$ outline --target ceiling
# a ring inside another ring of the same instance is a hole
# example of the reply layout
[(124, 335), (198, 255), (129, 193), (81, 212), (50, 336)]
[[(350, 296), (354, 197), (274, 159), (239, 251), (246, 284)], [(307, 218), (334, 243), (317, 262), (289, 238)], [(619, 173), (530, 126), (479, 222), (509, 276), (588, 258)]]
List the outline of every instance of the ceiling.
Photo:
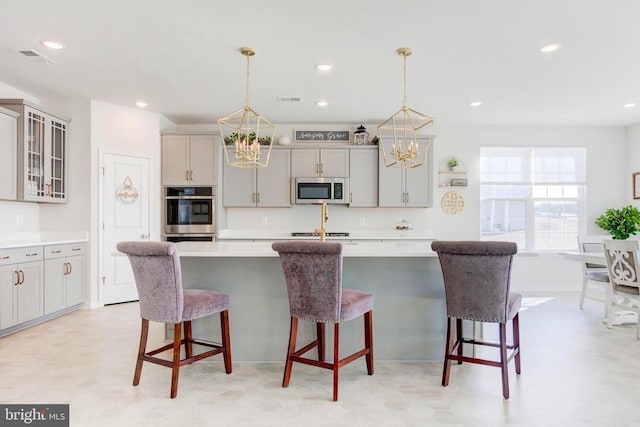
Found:
[[(251, 46), (258, 52), (251, 60), (250, 99), (252, 107), (274, 123), (378, 123), (397, 111), (402, 105), (402, 58), (395, 53), (399, 47), (411, 47), (414, 55), (407, 57), (407, 96), (409, 107), (436, 117), (436, 124), (461, 125), (581, 125), (624, 126), (640, 122), (640, 0), (483, 0), (397, 0), (393, 1), (363, 0), (249, 0), (242, 2), (203, 0), (55, 0), (24, 0), (5, 3), (0, 10), (0, 81), (37, 97), (89, 98), (130, 107), (140, 98), (148, 103), (147, 109), (164, 115), (177, 124), (209, 123), (243, 106), (245, 98), (246, 59), (238, 52), (241, 46)], [(15, 52), (33, 48), (56, 62), (34, 62)], [(60, 40), (67, 48), (52, 52), (39, 43), (47, 39)], [(562, 44), (561, 50), (548, 54), (539, 52), (541, 46), (554, 42)], [(279, 103), (278, 96), (303, 98), (301, 103)], [(329, 72), (317, 72), (315, 65), (329, 62), (334, 68)], [(316, 106), (318, 99), (330, 102), (326, 108)], [(481, 107), (469, 107), (470, 101), (482, 101)], [(639, 103), (637, 108), (623, 108), (625, 103)]]

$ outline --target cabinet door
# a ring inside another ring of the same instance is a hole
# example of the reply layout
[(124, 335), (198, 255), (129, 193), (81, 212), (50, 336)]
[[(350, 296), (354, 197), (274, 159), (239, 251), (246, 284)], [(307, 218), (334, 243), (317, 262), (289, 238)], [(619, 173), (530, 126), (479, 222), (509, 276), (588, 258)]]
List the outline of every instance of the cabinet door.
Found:
[(223, 170), (223, 206), (228, 207), (252, 207), (256, 205), (255, 173), (255, 169), (247, 168), (248, 169), (231, 166), (225, 163)]
[(47, 178), (48, 182), (45, 186), (49, 198), (49, 202), (66, 202), (66, 175), (67, 123), (54, 117), (48, 116), (47, 153)]
[(315, 149), (291, 149), (291, 176), (296, 177), (314, 177), (319, 175), (320, 160), (319, 157), (319, 150)]
[(85, 302), (84, 293), (84, 274), (85, 256), (76, 256), (67, 258), (68, 268), (68, 273), (66, 276), (66, 299), (65, 303), (66, 307), (73, 306)]
[(17, 303), (18, 323), (25, 322), (43, 316), (44, 312), (43, 301), (43, 263), (39, 261), (37, 262), (24, 263), (17, 266), (23, 273), (24, 282), (17, 286)]
[(373, 149), (353, 149), (349, 154), (349, 158), (350, 168), (349, 173), (350, 207), (376, 207), (378, 204), (378, 152)]
[(16, 325), (18, 321), (17, 314), (17, 272), (16, 274), (17, 266), (15, 265), (8, 265), (4, 266), (0, 266), (0, 329), (4, 329), (8, 327)]
[(261, 207), (290, 207), (290, 150), (282, 149), (284, 150), (272, 150), (268, 166), (269, 167), (257, 169), (257, 181), (256, 185), (257, 191), (257, 205)]
[(17, 118), (12, 115), (0, 112), (0, 199), (9, 200), (17, 200)]
[(192, 185), (216, 185), (215, 162), (215, 140), (213, 135), (192, 135), (190, 138), (190, 179)]
[(385, 167), (381, 149), (379, 150), (378, 159), (379, 168), (378, 172), (379, 180), (379, 185), (378, 190), (379, 198), (378, 202), (380, 207), (404, 207), (403, 186), (403, 170), (399, 168)]
[(349, 177), (349, 149), (344, 148), (342, 149), (320, 149), (321, 175), (327, 177)]
[(189, 185), (188, 175), (189, 165), (189, 135), (162, 135), (162, 185)]
[(47, 124), (47, 119), (45, 114), (37, 110), (25, 106), (24, 110), (25, 116), (23, 119), (23, 145), (23, 186), (23, 199), (31, 201), (42, 201), (46, 198), (47, 188), (45, 188), (46, 180), (45, 155)]
[(66, 307), (65, 298), (65, 286), (67, 266), (66, 265), (66, 258), (59, 258), (55, 259), (50, 259), (45, 261), (44, 288), (44, 314), (48, 314), (62, 309)]
[(432, 192), (431, 171), (427, 164), (414, 168), (409, 168), (405, 170), (405, 180), (404, 191), (406, 195), (405, 200), (407, 207), (432, 207), (432, 201), (431, 196)]

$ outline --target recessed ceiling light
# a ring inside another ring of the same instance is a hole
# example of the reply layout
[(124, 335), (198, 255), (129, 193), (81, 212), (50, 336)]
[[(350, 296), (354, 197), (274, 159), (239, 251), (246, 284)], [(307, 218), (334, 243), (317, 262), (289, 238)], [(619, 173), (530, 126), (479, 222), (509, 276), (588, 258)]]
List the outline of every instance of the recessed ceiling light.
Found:
[(64, 49), (65, 45), (60, 42), (53, 40), (45, 40), (41, 42), (43, 46), (44, 46), (50, 49), (57, 50)]
[(328, 102), (326, 101), (318, 101), (317, 100), (316, 105), (320, 107), (324, 107), (328, 106)]
[(631, 108), (636, 107), (637, 104), (635, 103), (627, 103), (622, 106), (625, 108)]
[(541, 47), (540, 50), (540, 52), (545, 53), (549, 53), (557, 51), (561, 46), (561, 45), (557, 43), (553, 43)]
[(482, 105), (482, 102), (478, 101), (474, 101), (469, 103), (469, 106), (474, 107), (478, 107)]
[(148, 104), (146, 102), (142, 101), (137, 101), (136, 100), (135, 105), (140, 108), (144, 108), (147, 107)]
[(332, 69), (332, 65), (328, 64), (320, 64), (315, 67), (320, 71), (328, 71)]

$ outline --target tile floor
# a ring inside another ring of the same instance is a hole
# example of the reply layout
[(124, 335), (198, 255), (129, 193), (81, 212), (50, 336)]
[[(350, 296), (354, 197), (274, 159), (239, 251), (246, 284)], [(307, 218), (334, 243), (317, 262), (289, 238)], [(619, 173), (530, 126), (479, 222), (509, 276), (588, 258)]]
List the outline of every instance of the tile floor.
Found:
[[(447, 388), (440, 386), (442, 363), (438, 361), (411, 363), (376, 361), (375, 376), (367, 376), (363, 359), (341, 369), (340, 402), (331, 402), (331, 375), (329, 371), (295, 364), (290, 388), (281, 389), (282, 363), (235, 363), (232, 375), (225, 375), (221, 359), (211, 359), (185, 367), (181, 371), (178, 398), (169, 400), (170, 370), (145, 363), (140, 386), (131, 387), (139, 330), (138, 306), (134, 303), (81, 311), (0, 339), (0, 403), (70, 403), (71, 426), (201, 426), (218, 425), (241, 426), (502, 426), (640, 426), (640, 341), (635, 339), (635, 325), (622, 325), (608, 331), (601, 320), (602, 307), (594, 302), (586, 302), (584, 311), (579, 310), (577, 292), (554, 295), (527, 295), (527, 308), (521, 314), (522, 374), (518, 378), (510, 364), (511, 399), (502, 400), (499, 369), (475, 365), (453, 365), (450, 384)], [(162, 336), (161, 325), (153, 325), (151, 342), (160, 343)]]

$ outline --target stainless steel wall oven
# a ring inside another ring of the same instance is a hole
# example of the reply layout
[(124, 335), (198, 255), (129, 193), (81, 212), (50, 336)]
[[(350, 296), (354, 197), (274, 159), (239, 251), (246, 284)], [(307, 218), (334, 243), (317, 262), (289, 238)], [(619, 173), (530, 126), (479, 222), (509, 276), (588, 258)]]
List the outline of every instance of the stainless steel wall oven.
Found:
[(215, 241), (216, 222), (215, 209), (215, 187), (172, 187), (164, 187), (164, 228), (165, 240), (174, 242), (187, 240), (198, 241)]

